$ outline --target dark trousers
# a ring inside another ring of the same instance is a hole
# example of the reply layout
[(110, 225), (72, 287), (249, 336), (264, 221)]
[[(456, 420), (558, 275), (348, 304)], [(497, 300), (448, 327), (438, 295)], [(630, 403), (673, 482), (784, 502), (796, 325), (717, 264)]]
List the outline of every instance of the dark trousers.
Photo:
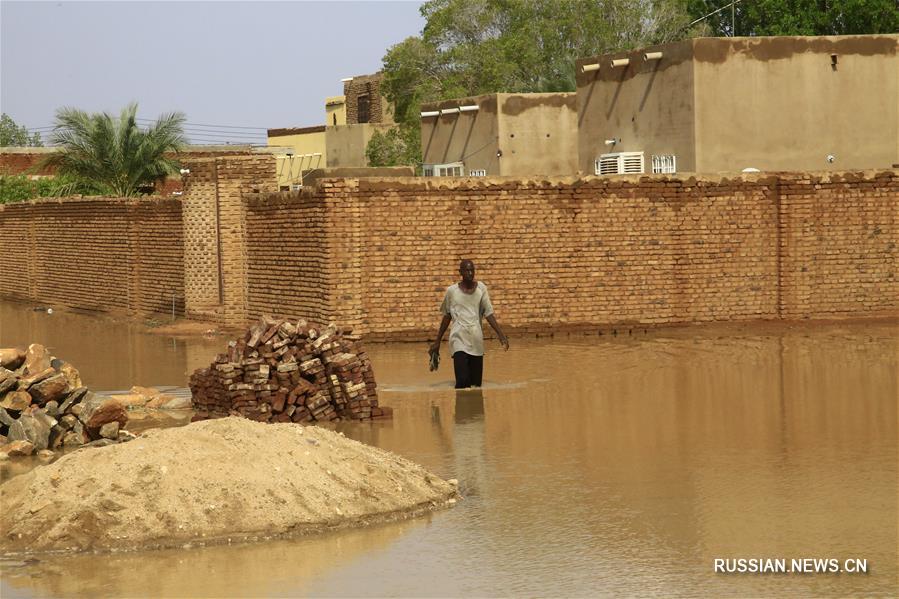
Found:
[(455, 388), (460, 388), (479, 387), (482, 385), (483, 363), (483, 356), (475, 356), (459, 351), (453, 354), (454, 370), (456, 382)]

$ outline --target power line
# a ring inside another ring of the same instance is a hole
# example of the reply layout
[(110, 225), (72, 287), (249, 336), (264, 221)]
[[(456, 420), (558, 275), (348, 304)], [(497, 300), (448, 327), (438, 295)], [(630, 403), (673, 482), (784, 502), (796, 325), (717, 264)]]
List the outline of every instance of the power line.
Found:
[[(195, 123), (185, 122), (183, 127), (204, 127), (216, 129), (244, 129), (252, 131), (267, 131), (272, 127), (246, 127), (238, 125), (213, 125), (202, 123)], [(45, 125), (38, 127), (25, 127), (30, 131), (51, 131), (56, 128), (56, 125)], [(146, 123), (157, 123), (156, 119), (150, 119), (136, 118), (135, 121)]]
[[(185, 126), (209, 127), (231, 129), (242, 129), (259, 130), (266, 131), (269, 129), (265, 127), (249, 127), (243, 126), (221, 125), (213, 125), (205, 124), (184, 122)], [(138, 118), (135, 120), (139, 121), (155, 123), (157, 120), (151, 119)]]

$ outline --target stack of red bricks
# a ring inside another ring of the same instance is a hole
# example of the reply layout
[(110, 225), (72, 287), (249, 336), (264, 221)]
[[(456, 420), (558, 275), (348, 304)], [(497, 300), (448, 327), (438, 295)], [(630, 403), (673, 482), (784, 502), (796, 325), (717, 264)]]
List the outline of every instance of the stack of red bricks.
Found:
[(323, 329), (303, 320), (295, 323), (263, 316), (243, 337), (229, 342), (227, 353), (220, 354), (209, 367), (195, 371), (190, 381), (196, 420), (237, 415), (258, 421), (275, 422), (307, 422), (345, 419), (362, 420), (391, 416), (391, 408), (378, 406), (375, 377), (369, 359), (362, 347), (360, 339), (349, 331), (341, 331), (333, 324)]

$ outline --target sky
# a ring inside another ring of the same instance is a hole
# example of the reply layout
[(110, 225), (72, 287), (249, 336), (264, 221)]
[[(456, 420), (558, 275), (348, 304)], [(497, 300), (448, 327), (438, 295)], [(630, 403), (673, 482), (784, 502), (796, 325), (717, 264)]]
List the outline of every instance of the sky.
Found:
[(58, 107), (72, 107), (88, 111), (118, 113), (128, 102), (137, 101), (140, 119), (155, 119), (165, 112), (180, 111), (186, 114), (185, 130), (192, 143), (265, 143), (265, 129), (322, 125), (325, 121), (324, 97), (342, 94), (341, 78), (377, 72), (387, 48), (419, 33), (424, 25), (417, 1), (285, 1), (273, 2), (217, 1), (182, 2), (178, 1), (0, 1), (0, 110), (31, 130), (40, 131), (45, 141)]

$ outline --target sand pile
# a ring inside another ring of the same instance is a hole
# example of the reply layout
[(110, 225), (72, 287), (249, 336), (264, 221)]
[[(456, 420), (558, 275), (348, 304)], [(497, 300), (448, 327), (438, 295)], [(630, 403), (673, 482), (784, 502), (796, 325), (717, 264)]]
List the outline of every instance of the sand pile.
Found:
[(360, 524), (406, 515), (448, 504), (455, 497), (456, 487), (399, 456), (355, 442), (329, 430), (292, 424), (265, 424), (233, 417), (193, 423), (185, 427), (150, 431), (129, 443), (73, 453), (0, 485), (0, 550), (8, 553), (57, 550), (119, 550), (227, 541), (317, 531), (326, 528)]

